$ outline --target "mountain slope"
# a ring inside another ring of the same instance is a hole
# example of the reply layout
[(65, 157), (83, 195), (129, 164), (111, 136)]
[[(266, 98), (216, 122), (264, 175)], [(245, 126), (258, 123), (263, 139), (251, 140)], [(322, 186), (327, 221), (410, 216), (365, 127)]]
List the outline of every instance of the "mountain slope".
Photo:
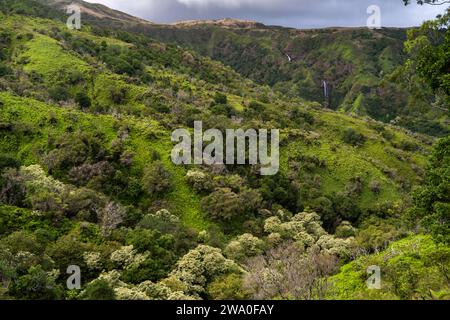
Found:
[(147, 35), (167, 43), (175, 43), (222, 62), (231, 67), (242, 75), (262, 84), (268, 85), (285, 95), (320, 102), (326, 107), (363, 116), (369, 116), (380, 121), (394, 123), (414, 131), (440, 136), (446, 135), (450, 131), (448, 115), (445, 106), (441, 105), (424, 83), (417, 84), (420, 80), (402, 67), (406, 57), (403, 48), (403, 43), (406, 39), (406, 29), (393, 29), (370, 30), (363, 28), (336, 28), (312, 30), (299, 30), (287, 28), (268, 26), (255, 22), (226, 19), (214, 21), (190, 21), (167, 25), (140, 23), (117, 24), (116, 13), (99, 17), (105, 10), (95, 11), (96, 7), (90, 7), (85, 15), (90, 23), (117, 30), (122, 27), (129, 31)]
[[(3, 86), (16, 93), (47, 101), (52, 101), (81, 108), (86, 112), (127, 114), (139, 118), (144, 117), (159, 122), (168, 129), (191, 125), (192, 119), (203, 120), (208, 126), (237, 127), (230, 116), (241, 118), (245, 123), (259, 127), (264, 125), (285, 127), (286, 150), (291, 149), (301, 157), (318, 157), (323, 161), (334, 164), (325, 170), (319, 170), (327, 181), (323, 183), (324, 193), (329, 195), (344, 188), (356, 175), (346, 171), (350, 163), (364, 172), (363, 183), (368, 185), (376, 176), (386, 188), (379, 194), (372, 194), (368, 189), (361, 201), (361, 207), (371, 206), (376, 198), (379, 203), (393, 198), (399, 185), (416, 183), (415, 170), (410, 169), (413, 162), (420, 167), (424, 159), (399, 149), (402, 142), (412, 146), (413, 150), (420, 149), (421, 142), (415, 142), (401, 133), (389, 133), (392, 129), (386, 129), (375, 123), (369, 125), (360, 120), (314, 109), (305, 104), (298, 105), (288, 100), (279, 100), (276, 95), (240, 78), (232, 71), (216, 63), (191, 56), (186, 60), (187, 54), (154, 42), (149, 46), (152, 50), (146, 50), (145, 55), (158, 54), (162, 49), (166, 60), (160, 63), (152, 56), (150, 65), (137, 66), (137, 71), (129, 71), (126, 67), (122, 72), (120, 61), (110, 61), (108, 53), (120, 49), (132, 56), (138, 48), (133, 44), (122, 42), (117, 39), (96, 37), (86, 32), (70, 32), (71, 36), (62, 33), (54, 22), (25, 18), (17, 16), (8, 18), (4, 22), (5, 32), (27, 35), (13, 42), (11, 67), (20, 78), (4, 82)], [(363, 147), (339, 146), (335, 142), (336, 137), (342, 136), (347, 127), (352, 127), (369, 140)], [(227, 96), (232, 109), (222, 109), (214, 107), (214, 97), (219, 90)], [(79, 97), (82, 91), (87, 91), (88, 106), (82, 106)], [(256, 118), (252, 112), (258, 105), (266, 110)], [(381, 133), (393, 141), (380, 143), (378, 138)], [(86, 41), (94, 51), (85, 51), (81, 45)], [(405, 166), (402, 162), (402, 157), (410, 157), (411, 164)], [(284, 170), (291, 171), (287, 158), (284, 158)], [(171, 154), (168, 148), (161, 156), (165, 160)], [(309, 139), (318, 141), (308, 147)], [(349, 152), (356, 157), (343, 156)], [(308, 138), (315, 131), (316, 138)], [(196, 65), (195, 70), (190, 68), (191, 64)], [(114, 74), (116, 69), (123, 74)]]
[[(310, 266), (309, 254), (317, 254), (336, 269), (359, 255), (383, 249), (387, 244), (417, 231), (408, 229), (406, 216), (413, 190), (422, 183), (427, 160), (434, 138), (370, 119), (326, 109), (319, 103), (288, 96), (244, 77), (230, 67), (194, 52), (141, 34), (86, 24), (81, 30), (67, 30), (64, 19), (37, 2), (25, 0), (20, 6), (12, 0), (0, 11), (0, 274), (10, 285), (0, 290), (0, 297), (19, 299), (96, 299), (101, 298), (116, 299), (213, 299), (257, 296), (257, 292), (247, 293), (243, 283), (249, 276), (265, 276), (251, 260), (293, 243), (301, 256), (298, 261)], [(172, 132), (180, 128), (192, 128), (194, 121), (203, 121), (203, 129), (281, 129), (280, 172), (274, 176), (260, 176), (256, 167), (248, 165), (224, 166), (177, 166), (171, 162)], [(359, 292), (347, 288), (362, 271), (351, 265), (336, 276), (336, 297), (358, 297)], [(66, 290), (66, 273), (68, 265), (78, 265), (83, 271), (83, 291)], [(445, 284), (439, 275), (432, 288), (439, 291)], [(234, 22), (227, 21), (227, 28), (234, 28)]]

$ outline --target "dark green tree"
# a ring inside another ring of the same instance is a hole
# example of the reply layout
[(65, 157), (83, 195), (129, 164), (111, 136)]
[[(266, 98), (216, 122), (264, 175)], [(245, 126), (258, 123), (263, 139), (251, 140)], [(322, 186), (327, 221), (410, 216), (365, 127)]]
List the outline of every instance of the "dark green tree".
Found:
[(419, 76), (424, 79), (437, 94), (441, 93), (447, 97), (450, 96), (450, 33), (449, 29), (450, 23), (450, 9), (448, 9), (444, 15), (440, 16), (435, 20), (426, 22), (418, 29), (411, 29), (408, 33), (408, 40), (405, 45), (410, 56), (409, 63), (416, 69)]
[(172, 187), (172, 179), (171, 174), (164, 166), (162, 162), (156, 161), (144, 169), (144, 174), (142, 178), (142, 184), (145, 191), (150, 195), (160, 194), (169, 191)]
[(418, 190), (414, 195), (414, 200), (415, 206), (411, 211), (413, 217), (420, 222), (420, 224), (428, 230), (438, 242), (450, 244), (450, 136), (440, 140), (436, 145), (433, 153), (431, 157), (429, 166), (427, 170), (427, 175), (425, 185)]
[(86, 300), (115, 300), (115, 293), (106, 280), (104, 280), (98, 279), (89, 284), (86, 288), (81, 296), (81, 299)]
[(85, 109), (89, 108), (91, 105), (91, 100), (87, 94), (83, 92), (78, 92), (75, 97), (75, 102), (81, 107), (79, 108)]

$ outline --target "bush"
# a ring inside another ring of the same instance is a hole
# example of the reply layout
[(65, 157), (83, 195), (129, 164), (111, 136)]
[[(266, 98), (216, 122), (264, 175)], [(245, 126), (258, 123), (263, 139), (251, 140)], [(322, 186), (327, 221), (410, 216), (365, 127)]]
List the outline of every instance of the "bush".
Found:
[(265, 246), (264, 241), (250, 234), (243, 234), (230, 242), (225, 249), (224, 252), (226, 256), (236, 261), (242, 261), (250, 257), (262, 254)]
[(1, 154), (0, 157), (0, 172), (2, 172), (4, 168), (19, 168), (20, 164), (20, 162), (14, 158), (10, 157), (6, 155)]
[(110, 287), (109, 283), (105, 280), (101, 279), (97, 279), (89, 284), (80, 296), (82, 300), (115, 300), (116, 298), (114, 289)]
[(116, 228), (122, 223), (126, 215), (126, 209), (119, 204), (113, 202), (109, 202), (104, 208), (100, 209), (97, 213), (99, 222), (101, 227), (102, 227), (102, 231), (104, 235), (108, 235)]
[(144, 169), (144, 173), (142, 179), (142, 184), (145, 191), (147, 193), (150, 195), (154, 195), (163, 193), (169, 191), (172, 187), (171, 175), (169, 171), (165, 169), (164, 165), (158, 161), (152, 164)]
[(69, 91), (68, 91), (66, 87), (60, 86), (55, 86), (51, 88), (49, 88), (48, 92), (51, 99), (56, 102), (62, 102), (67, 101), (70, 97)]
[(238, 195), (227, 188), (220, 188), (212, 193), (208, 196), (202, 199), (201, 204), (203, 211), (207, 212), (211, 217), (217, 220), (226, 221), (231, 221), (235, 217), (243, 214), (243, 209), (242, 204)]
[(344, 142), (353, 146), (360, 146), (364, 144), (366, 142), (367, 138), (362, 134), (358, 132), (354, 129), (353, 128), (350, 128), (346, 129), (343, 136), (343, 140)]
[(0, 77), (5, 77), (3, 76), (9, 75), (13, 73), (13, 70), (9, 67), (6, 65), (2, 63), (0, 63)]
[(240, 269), (238, 265), (231, 260), (224, 258), (220, 249), (203, 245), (199, 245), (198, 247), (190, 251), (178, 261), (175, 269), (170, 273), (174, 278), (179, 280), (187, 286), (185, 294), (198, 295), (205, 293), (207, 286), (218, 277), (231, 273), (234, 273)]
[(446, 244), (450, 244), (450, 185), (449, 181), (450, 173), (450, 137), (446, 137), (438, 141), (434, 148), (426, 174), (426, 180), (424, 185), (414, 193), (414, 202), (415, 206), (411, 211), (411, 216), (420, 222), (423, 227), (434, 236), (435, 240)]
[(110, 95), (111, 99), (114, 104), (121, 104), (125, 101), (127, 94), (127, 89), (125, 88), (117, 88), (115, 87), (110, 90)]
[(62, 286), (55, 283), (59, 273), (54, 271), (50, 272), (44, 271), (41, 265), (31, 267), (26, 275), (20, 277), (11, 284), (10, 293), (15, 297), (19, 299), (30, 300), (56, 300), (62, 298), (63, 290)]
[(215, 95), (214, 100), (215, 104), (224, 105), (228, 103), (228, 100), (226, 95), (222, 93), (218, 92)]
[(323, 299), (330, 284), (326, 278), (332, 274), (338, 269), (337, 259), (333, 255), (317, 250), (311, 250), (305, 253), (298, 249), (296, 245), (290, 243), (286, 243), (262, 255), (258, 256), (252, 259), (247, 263), (246, 268), (247, 272), (244, 278), (244, 288), (252, 293), (252, 299), (260, 300), (279, 299), (289, 300), (292, 299), (302, 300)]
[(91, 100), (87, 94), (83, 92), (78, 92), (75, 97), (75, 102), (81, 107), (79, 108), (85, 109), (89, 108), (91, 105)]
[(244, 300), (249, 299), (249, 294), (243, 288), (243, 281), (242, 276), (238, 274), (233, 273), (231, 274), (219, 277), (210, 284), (209, 284), (207, 289), (209, 297), (214, 300)]
[(201, 171), (196, 171), (192, 170), (187, 172), (186, 177), (187, 182), (193, 187), (196, 192), (199, 192), (208, 191), (211, 189), (212, 185), (211, 177), (207, 174)]

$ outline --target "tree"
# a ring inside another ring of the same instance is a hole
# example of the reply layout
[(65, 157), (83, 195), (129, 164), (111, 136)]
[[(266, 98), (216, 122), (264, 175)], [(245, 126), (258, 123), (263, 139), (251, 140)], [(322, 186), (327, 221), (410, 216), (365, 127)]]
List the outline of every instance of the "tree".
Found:
[(7, 204), (20, 206), (23, 202), (26, 195), (25, 182), (23, 177), (17, 169), (13, 168), (7, 168), (3, 173), (0, 180), (1, 184), (0, 197), (0, 201)]
[(426, 22), (418, 29), (411, 29), (408, 33), (408, 41), (405, 43), (406, 49), (410, 56), (409, 63), (412, 67), (416, 69), (419, 76), (425, 80), (437, 94), (441, 93), (447, 96), (447, 100), (450, 93), (450, 33), (449, 29), (450, 23), (450, 7), (444, 15), (440, 16), (435, 20)]
[(190, 251), (178, 261), (176, 268), (172, 271), (171, 276), (179, 280), (186, 285), (185, 293), (191, 295), (200, 295), (205, 293), (207, 285), (213, 281), (218, 277), (226, 274), (240, 272), (240, 267), (234, 262), (224, 257), (220, 249), (204, 245), (199, 245), (198, 247)]
[(81, 299), (86, 300), (115, 300), (116, 298), (115, 293), (113, 288), (111, 288), (107, 281), (102, 279), (97, 279), (88, 285), (81, 295)]
[(203, 211), (205, 211), (215, 219), (219, 221), (231, 221), (233, 218), (250, 214), (260, 208), (262, 197), (258, 191), (251, 189), (245, 188), (239, 193), (235, 193), (229, 188), (218, 188), (208, 196), (204, 198), (201, 203)]
[(219, 277), (211, 283), (208, 287), (208, 295), (214, 300), (244, 300), (249, 298), (249, 294), (243, 288), (243, 280), (242, 275), (234, 273)]
[(58, 270), (54, 270), (50, 272), (46, 272), (39, 264), (30, 268), (27, 274), (20, 277), (15, 281), (11, 285), (10, 293), (15, 297), (19, 299), (32, 300), (51, 300), (60, 299), (62, 296), (63, 290), (62, 286), (57, 284), (56, 280), (59, 274)]
[(164, 166), (161, 161), (157, 161), (145, 168), (142, 180), (142, 184), (146, 192), (150, 195), (160, 194), (166, 192), (170, 190), (172, 186), (171, 175), (170, 173)]
[(100, 224), (102, 228), (103, 235), (109, 235), (116, 227), (122, 223), (126, 215), (126, 209), (119, 204), (113, 202), (109, 202), (104, 208), (100, 209), (97, 213)]
[(84, 253), (92, 250), (93, 245), (82, 242), (73, 235), (68, 234), (59, 238), (55, 243), (50, 246), (46, 247), (46, 254), (51, 257), (55, 264), (59, 269), (62, 275), (66, 272), (68, 266), (73, 265), (79, 266), (82, 270), (86, 270), (86, 265), (84, 257)]
[(145, 256), (137, 263), (131, 263), (124, 273), (123, 278), (128, 281), (134, 283), (139, 283), (147, 280), (156, 281), (166, 276), (173, 267), (176, 262), (177, 257), (174, 248), (174, 236), (167, 234), (162, 234), (156, 230), (136, 229), (137, 230), (130, 231), (127, 236), (127, 243), (137, 250), (136, 257), (140, 254)]
[(79, 108), (85, 109), (89, 108), (91, 105), (91, 100), (87, 94), (83, 92), (78, 92), (75, 97), (75, 102), (81, 107)]
[(231, 189), (225, 188), (220, 188), (213, 192), (208, 196), (201, 201), (202, 209), (215, 219), (225, 221), (229, 221), (243, 212), (242, 208), (238, 194), (234, 193)]
[(236, 261), (242, 261), (250, 257), (258, 255), (263, 253), (264, 247), (264, 241), (250, 234), (243, 234), (230, 242), (227, 246), (224, 251), (226, 256)]
[(450, 244), (450, 136), (442, 139), (435, 145), (433, 153), (430, 159), (430, 163), (426, 175), (426, 180), (425, 185), (418, 190), (414, 195), (414, 201), (415, 207), (411, 210), (412, 217), (419, 221), (433, 236), (439, 242)]
[(61, 102), (69, 100), (70, 94), (67, 88), (63, 86), (59, 85), (56, 85), (56, 86), (49, 88), (48, 91), (50, 97), (53, 101), (57, 102)]
[(315, 249), (305, 253), (294, 244), (290, 243), (284, 243), (278, 247), (269, 251), (265, 254), (251, 259), (247, 264), (248, 273), (244, 277), (244, 289), (249, 291), (254, 299), (262, 300), (271, 299), (299, 299), (303, 300), (320, 299), (325, 298), (329, 285), (328, 276), (332, 275), (337, 269), (337, 261), (336, 257), (325, 252)]

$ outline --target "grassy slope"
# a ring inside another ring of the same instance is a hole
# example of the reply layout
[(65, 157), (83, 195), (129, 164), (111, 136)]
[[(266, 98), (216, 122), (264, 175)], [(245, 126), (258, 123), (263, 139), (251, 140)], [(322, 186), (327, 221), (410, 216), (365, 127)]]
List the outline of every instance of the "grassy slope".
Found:
[[(319, 145), (306, 145), (302, 139), (291, 141), (287, 147), (282, 150), (282, 168), (285, 173), (288, 169), (287, 155), (294, 150), (310, 155), (316, 155), (328, 163), (327, 171), (321, 173), (325, 193), (329, 194), (343, 189), (350, 179), (356, 175), (363, 175), (365, 186), (359, 203), (364, 209), (387, 200), (394, 201), (403, 198), (398, 182), (388, 177), (381, 171), (387, 166), (414, 185), (419, 179), (410, 165), (414, 164), (420, 167), (425, 163), (424, 153), (405, 153), (409, 161), (398, 160), (395, 155), (396, 150), (364, 121), (333, 112), (327, 112), (311, 109), (318, 123), (314, 129), (320, 134)], [(147, 87), (128, 83), (126, 78), (114, 74), (106, 68), (94, 69), (95, 62), (66, 49), (55, 40), (33, 30), (48, 30), (59, 24), (52, 21), (34, 18), (16, 17), (7, 18), (4, 26), (20, 32), (32, 32), (35, 38), (26, 42), (17, 51), (15, 62), (24, 58), (28, 61), (23, 70), (29, 73), (33, 71), (42, 75), (45, 82), (51, 83), (57, 81), (60, 70), (76, 70), (88, 76), (95, 70), (95, 97), (101, 104), (111, 104), (108, 88), (126, 86), (129, 92), (126, 103), (136, 108), (144, 108), (138, 97), (146, 91)], [(5, 121), (18, 121), (24, 125), (33, 127), (39, 133), (22, 140), (11, 141), (11, 137), (2, 134), (1, 151), (20, 158), (26, 165), (41, 161), (33, 151), (45, 147), (47, 136), (62, 134), (68, 125), (74, 125), (85, 130), (95, 127), (112, 140), (117, 134), (113, 125), (117, 121), (113, 116), (88, 114), (72, 109), (62, 109), (30, 99), (19, 98), (3, 92), (1, 98), (3, 102), (2, 117)], [(171, 149), (170, 132), (166, 131), (152, 118), (121, 117), (121, 122), (129, 124), (133, 129), (127, 146), (135, 153), (135, 170), (136, 176), (150, 160), (151, 151), (156, 150), (162, 155), (162, 159), (174, 174), (176, 189), (167, 197), (175, 213), (182, 216), (186, 224), (202, 230), (208, 223), (200, 211), (199, 198), (187, 185), (184, 180), (185, 169), (172, 166), (169, 158)], [(169, 78), (171, 83), (186, 83), (201, 97), (213, 96), (216, 86), (200, 87), (191, 83), (188, 76), (172, 70), (158, 68), (153, 66), (148, 68), (153, 75), (163, 75)], [(364, 147), (356, 148), (343, 144), (340, 139), (346, 127), (353, 127), (370, 138)], [(424, 152), (428, 149), (425, 145), (397, 129), (387, 128), (395, 137), (395, 141), (407, 140), (422, 146)], [(87, 31), (76, 34), (98, 42), (105, 41), (116, 44), (121, 44), (119, 40), (94, 36)], [(382, 192), (378, 195), (372, 194), (366, 185), (374, 179), (379, 180)], [(243, 97), (230, 94), (230, 103), (236, 110), (242, 110)], [(57, 126), (48, 126), (45, 119), (51, 114), (56, 114), (59, 120)], [(241, 86), (245, 93), (254, 90), (245, 84)], [(77, 122), (72, 124), (71, 115), (76, 115)], [(156, 134), (157, 139), (150, 140), (146, 137)], [(389, 155), (386, 150), (392, 151)], [(336, 151), (331, 150), (332, 145)]]
[[(87, 130), (96, 130), (104, 134), (111, 142), (117, 135), (115, 125), (118, 121), (113, 116), (105, 115), (93, 115), (79, 112), (75, 110), (65, 109), (41, 103), (35, 100), (22, 98), (1, 92), (0, 96), (3, 106), (0, 111), (1, 117), (4, 121), (17, 122), (11, 118), (20, 119), (20, 125), (39, 132), (27, 138), (13, 141), (7, 134), (2, 134), (0, 149), (3, 154), (18, 158), (24, 165), (28, 165), (41, 162), (35, 151), (41, 148), (45, 148), (48, 137), (62, 135), (69, 125), (74, 129)], [(151, 150), (156, 149), (166, 156), (171, 147), (169, 132), (161, 131), (157, 124), (131, 118), (125, 118), (120, 122), (128, 124), (131, 128), (131, 134), (126, 146), (136, 153), (133, 170), (136, 174), (142, 171), (143, 167), (151, 161)], [(175, 210), (174, 212), (180, 215), (188, 226), (203, 229), (208, 223), (200, 212), (199, 207), (199, 199), (190, 189), (185, 182), (183, 169), (173, 166), (167, 156), (162, 159), (173, 174), (176, 187), (173, 192), (167, 196)], [(160, 137), (156, 144), (148, 139), (149, 133), (155, 134), (157, 132)], [(57, 119), (57, 126), (47, 126), (48, 120), (50, 116)]]
[[(322, 81), (326, 79), (331, 91), (330, 107), (348, 113), (364, 116), (368, 115), (380, 121), (389, 122), (400, 116), (402, 126), (418, 132), (443, 135), (450, 130), (448, 116), (440, 110), (429, 106), (434, 100), (430, 91), (423, 88), (413, 90), (422, 92), (412, 98), (407, 80), (390, 79), (390, 75), (404, 62), (406, 56), (403, 50), (403, 43), (406, 38), (406, 29), (386, 29), (378, 30), (333, 28), (324, 30), (296, 30), (281, 28), (254, 27), (250, 28), (229, 28), (206, 24), (190, 26), (163, 26), (155, 25), (148, 28), (150, 34), (156, 38), (177, 43), (209, 56), (230, 66), (243, 75), (263, 84), (268, 84), (287, 95), (300, 97), (324, 103)], [(423, 123), (434, 126), (433, 131), (428, 129)], [(388, 94), (394, 90), (395, 102)], [(286, 54), (291, 55), (292, 61), (288, 62)], [(378, 96), (382, 99), (374, 102)]]
[[(380, 253), (362, 257), (342, 267), (339, 273), (331, 278), (333, 285), (328, 298), (344, 300), (351, 299), (419, 299), (437, 297), (442, 294), (441, 299), (445, 293), (448, 298), (449, 292), (445, 285), (445, 271), (440, 268), (446, 264), (440, 265), (436, 259), (443, 250), (449, 250), (437, 246), (429, 236), (412, 236), (396, 242)], [(381, 270), (381, 290), (368, 289), (366, 282), (369, 276), (366, 269), (370, 266), (379, 266)], [(417, 279), (413, 283), (412, 279)]]

